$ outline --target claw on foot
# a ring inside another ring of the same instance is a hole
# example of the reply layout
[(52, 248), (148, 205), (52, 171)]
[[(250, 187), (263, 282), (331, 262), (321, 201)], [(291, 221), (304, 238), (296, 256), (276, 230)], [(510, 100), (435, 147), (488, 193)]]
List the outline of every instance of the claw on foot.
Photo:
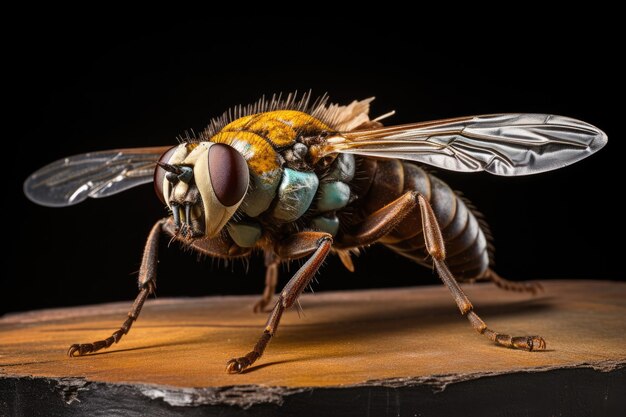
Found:
[(93, 351), (93, 344), (72, 344), (69, 349), (67, 353), (69, 357), (75, 357), (84, 355)]
[(529, 351), (536, 351), (545, 350), (546, 346), (546, 342), (542, 337), (538, 336), (526, 336), (512, 337), (508, 335), (498, 334), (494, 341), (499, 344), (510, 348), (519, 349)]
[(536, 351), (545, 350), (546, 346), (546, 342), (542, 337), (538, 336), (524, 336), (522, 337), (513, 337), (512, 340), (513, 347), (529, 351)]
[(72, 357), (80, 355), (80, 353), (77, 355), (74, 354), (78, 351), (79, 353), (79, 346), (76, 344), (74, 344), (70, 346), (67, 352), (68, 357)]
[(98, 351), (102, 349), (110, 347), (114, 343), (116, 343), (120, 340), (121, 336), (119, 336), (117, 331), (110, 337), (106, 339), (97, 341), (92, 343), (82, 344), (72, 344), (68, 350), (68, 356), (73, 357), (80, 356)]
[(240, 373), (251, 365), (251, 361), (246, 357), (241, 357), (237, 358), (230, 359), (227, 363), (226, 369), (229, 374), (235, 374)]

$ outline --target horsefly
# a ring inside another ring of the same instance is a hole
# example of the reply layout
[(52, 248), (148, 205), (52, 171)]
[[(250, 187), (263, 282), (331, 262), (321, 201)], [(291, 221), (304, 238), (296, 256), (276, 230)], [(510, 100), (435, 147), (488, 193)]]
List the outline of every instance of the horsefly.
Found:
[(393, 113), (371, 120), (368, 115), (371, 98), (342, 106), (328, 103), (325, 97), (312, 103), (309, 96), (288, 95), (237, 108), (212, 121), (200, 135), (172, 147), (131, 148), (81, 154), (53, 162), (31, 175), (24, 184), (24, 192), (34, 203), (56, 207), (74, 205), (88, 198), (106, 197), (145, 183), (153, 182), (156, 193), (170, 215), (156, 222), (148, 237), (138, 277), (139, 293), (125, 322), (107, 338), (90, 343), (74, 344), (68, 350), (70, 356), (86, 355), (119, 342), (138, 317), (146, 298), (155, 290), (158, 242), (162, 234), (169, 235), (186, 247), (209, 256), (229, 259), (249, 256), (255, 252), (264, 253), (266, 266), (266, 289), (253, 310), (262, 311), (271, 303), (276, 287), (279, 263), (308, 257), (279, 294), (261, 336), (250, 352), (227, 362), (227, 372), (240, 373), (260, 358), (278, 327), (283, 311), (293, 306), (329, 253), (335, 253), (349, 270), (354, 270), (351, 256), (367, 245), (379, 243), (406, 257), (435, 270), (474, 329), (497, 344), (528, 351), (545, 349), (545, 340), (539, 336), (512, 336), (494, 331), (481, 320), (457, 282), (472, 280), (489, 280), (502, 288), (535, 293), (539, 285), (507, 281), (492, 270), (489, 230), (470, 205), (443, 182), (422, 169), (423, 164), (457, 172), (486, 172), (503, 176), (528, 175), (565, 167), (594, 153), (605, 145), (608, 137), (594, 126), (571, 118), (541, 114), (492, 114), (386, 127), (380, 121)]

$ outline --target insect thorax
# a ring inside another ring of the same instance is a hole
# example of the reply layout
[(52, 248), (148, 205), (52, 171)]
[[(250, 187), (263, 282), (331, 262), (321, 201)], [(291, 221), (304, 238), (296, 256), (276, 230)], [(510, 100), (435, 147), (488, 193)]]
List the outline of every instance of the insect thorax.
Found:
[(218, 133), (207, 139), (212, 142), (229, 144), (239, 151), (248, 163), (251, 177), (250, 188), (240, 208), (239, 216), (235, 216), (226, 227), (234, 242), (243, 247), (254, 247), (264, 231), (283, 233), (309, 228), (336, 234), (339, 228), (337, 213), (351, 201), (351, 190), (349, 184), (355, 173), (355, 161), (352, 155), (342, 154), (338, 157), (312, 164), (309, 152), (310, 147), (322, 140), (332, 129), (318, 119), (304, 112), (292, 110), (276, 110), (242, 117), (224, 126)]

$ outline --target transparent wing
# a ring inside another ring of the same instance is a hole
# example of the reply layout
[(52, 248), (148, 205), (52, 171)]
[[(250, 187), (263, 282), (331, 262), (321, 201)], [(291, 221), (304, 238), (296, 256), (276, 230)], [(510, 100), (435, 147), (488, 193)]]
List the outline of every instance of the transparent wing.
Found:
[(395, 158), (415, 161), (454, 171), (472, 172), (483, 171), (498, 175), (509, 176), (527, 175), (556, 169), (572, 164), (594, 153), (606, 144), (608, 138), (601, 130), (587, 123), (567, 117), (539, 114), (499, 114), (493, 115), (476, 116), (342, 133), (328, 138), (321, 150), (321, 156), (333, 153), (349, 153), (376, 157)]
[(25, 195), (32, 201), (43, 206), (58, 207), (74, 205), (89, 197), (96, 198), (106, 197), (145, 183), (152, 182), (155, 167), (159, 157), (171, 147), (151, 147), (102, 151), (80, 154), (58, 160), (40, 169), (27, 178), (23, 187)]

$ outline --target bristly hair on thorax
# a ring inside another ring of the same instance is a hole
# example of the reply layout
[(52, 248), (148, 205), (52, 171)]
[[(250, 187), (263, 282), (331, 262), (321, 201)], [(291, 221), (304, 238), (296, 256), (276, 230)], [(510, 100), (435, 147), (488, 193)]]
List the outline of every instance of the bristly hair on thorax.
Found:
[[(269, 99), (264, 96), (253, 104), (235, 106), (227, 110), (220, 116), (212, 119), (207, 127), (197, 137), (185, 138), (186, 140), (207, 141), (230, 123), (243, 117), (255, 114), (280, 110), (290, 110), (299, 111), (310, 115), (337, 131), (350, 131), (369, 122), (374, 122), (369, 119), (369, 104), (374, 100), (374, 96), (360, 101), (355, 100), (348, 105), (340, 105), (329, 102), (329, 98), (326, 93), (312, 101), (312, 91), (307, 92), (299, 96), (297, 92), (285, 95), (281, 94), (275, 94)], [(394, 113), (390, 112), (376, 119), (375, 122)]]

